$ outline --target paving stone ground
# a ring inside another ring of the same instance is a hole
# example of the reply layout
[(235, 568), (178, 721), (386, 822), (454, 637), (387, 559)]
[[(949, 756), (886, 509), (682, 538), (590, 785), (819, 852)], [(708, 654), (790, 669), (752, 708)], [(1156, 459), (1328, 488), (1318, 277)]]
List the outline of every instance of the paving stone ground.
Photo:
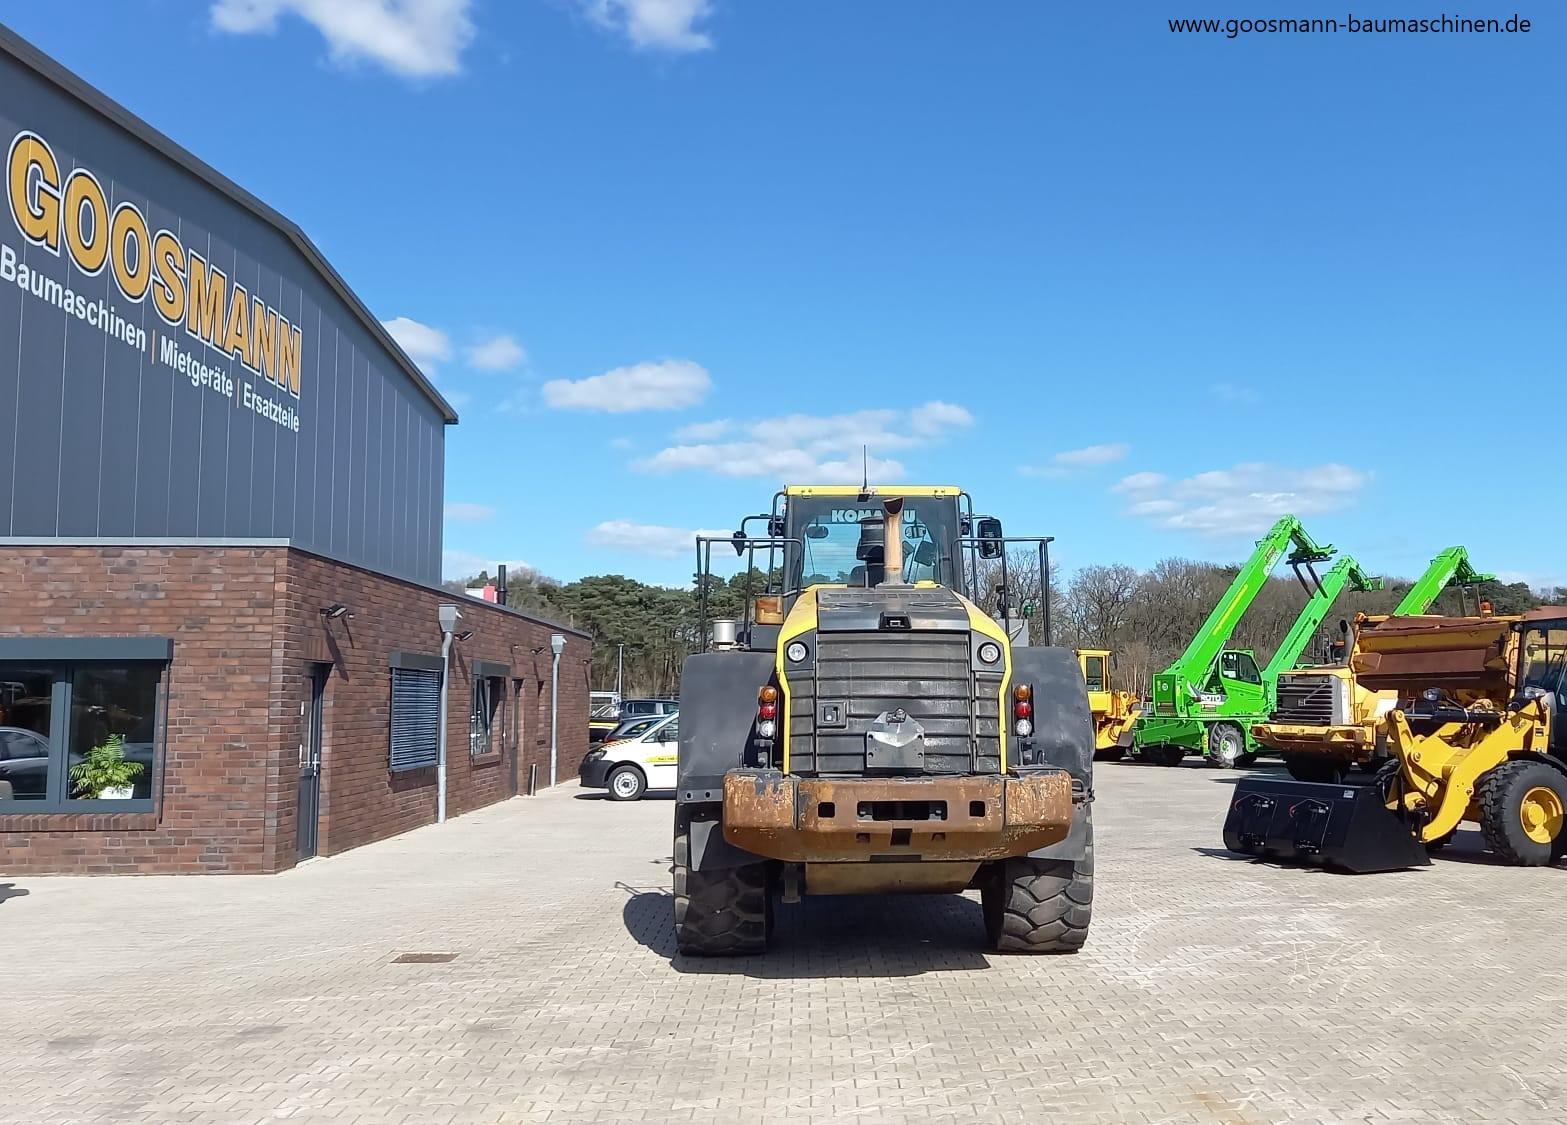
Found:
[[(1227, 855), (1218, 837), (1233, 773), (1109, 764), (1098, 771), (1098, 897), (1089, 947), (1073, 958), (987, 955), (976, 897), (820, 900), (781, 910), (777, 949), (767, 958), (703, 962), (674, 957), (670, 914), (670, 801), (615, 804), (568, 785), (273, 877), (0, 878), (0, 1036), (8, 1060), (0, 1086), (0, 1120), (11, 1122), (450, 1121), (627, 1122), (725, 1121), (990, 1122), (1550, 1121), (1567, 1119), (1567, 868), (1516, 870), (1492, 865), (1467, 829), (1433, 868), (1361, 878), (1259, 865)], [(394, 964), (402, 953), (456, 953), (447, 963)]]

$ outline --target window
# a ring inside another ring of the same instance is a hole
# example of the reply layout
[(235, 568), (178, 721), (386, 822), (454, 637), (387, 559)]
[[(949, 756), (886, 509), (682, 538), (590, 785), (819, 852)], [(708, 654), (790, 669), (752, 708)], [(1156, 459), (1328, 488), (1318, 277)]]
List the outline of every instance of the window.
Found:
[[(81, 811), (84, 807), (132, 811), (151, 810), (160, 737), (161, 685), (167, 661), (83, 660), (0, 661), (0, 806), (13, 811)], [(7, 648), (93, 654), (95, 638), (15, 638)], [(163, 638), (104, 638), (97, 647), (106, 654), (117, 648), (132, 652), (172, 648)]]
[(504, 747), (504, 680), (498, 677), (476, 676), (473, 680), (472, 703), (470, 714), (470, 754), (475, 757), (487, 755)]
[(1105, 691), (1104, 658), (1100, 656), (1087, 656), (1084, 665), (1087, 690), (1091, 692), (1100, 692)]
[(1221, 658), (1221, 673), (1224, 678), (1251, 684), (1260, 684), (1262, 681), (1253, 657), (1248, 652), (1234, 651), (1225, 651)]
[(434, 766), (438, 759), (438, 731), (441, 690), (441, 673), (437, 670), (408, 667), (392, 667), (392, 697), (390, 767), (394, 772)]
[[(883, 578), (884, 547), (862, 537), (860, 525), (866, 522), (879, 524), (884, 520), (882, 503), (863, 504), (841, 497), (795, 497), (788, 498), (788, 536), (803, 543), (803, 554), (790, 560), (791, 577), (798, 588), (820, 583), (875, 584)], [(900, 517), (905, 550), (902, 581), (951, 579), (959, 521), (955, 497), (907, 497)], [(790, 548), (791, 556), (800, 551), (798, 546)]]

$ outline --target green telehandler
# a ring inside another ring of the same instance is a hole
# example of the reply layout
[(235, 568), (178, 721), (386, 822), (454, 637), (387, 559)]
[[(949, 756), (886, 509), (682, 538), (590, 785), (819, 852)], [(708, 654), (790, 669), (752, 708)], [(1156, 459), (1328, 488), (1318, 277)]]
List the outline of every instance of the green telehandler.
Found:
[[(1344, 589), (1370, 590), (1380, 588), (1381, 580), (1365, 573), (1353, 557), (1345, 556), (1319, 578), (1315, 568), (1335, 555), (1333, 546), (1317, 544), (1293, 515), (1281, 518), (1261, 541), (1179, 658), (1153, 679), (1153, 703), (1133, 727), (1132, 756), (1163, 765), (1176, 765), (1189, 753), (1197, 753), (1226, 768), (1248, 764), (1259, 750), (1250, 733), (1251, 724), (1264, 721), (1273, 709), (1279, 673), (1293, 667)], [(1271, 661), (1260, 671), (1252, 651), (1225, 647), (1237, 624), (1263, 588), (1279, 560), (1285, 559), (1310, 597)]]

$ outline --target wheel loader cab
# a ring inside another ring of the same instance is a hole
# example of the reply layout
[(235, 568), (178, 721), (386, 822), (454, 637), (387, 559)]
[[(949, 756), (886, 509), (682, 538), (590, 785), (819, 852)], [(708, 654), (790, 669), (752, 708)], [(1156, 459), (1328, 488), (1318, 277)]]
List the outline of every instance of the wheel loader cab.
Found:
[[(996, 949), (1036, 952), (1075, 950), (1085, 938), (1091, 889), (1091, 817), (1094, 735), (1083, 677), (1071, 651), (1013, 643), (1006, 629), (963, 593), (991, 583), (979, 560), (999, 557), (998, 573), (1008, 574), (1001, 527), (966, 510), (960, 489), (937, 487), (884, 489), (794, 487), (781, 492), (768, 521), (767, 549), (784, 553), (774, 575), (779, 620), (740, 630), (737, 645), (688, 657), (683, 671), (674, 853), (676, 938), (689, 954), (755, 953), (765, 947), (771, 899), (814, 894), (983, 892), (987, 933)], [(1041, 588), (1048, 571), (1045, 537), (1037, 537)], [(732, 542), (755, 546), (741, 531)]]
[(1546, 611), (1533, 611), (1517, 626), (1518, 638), (1515, 682), (1517, 694), (1513, 706), (1523, 706), (1537, 700), (1549, 715), (1548, 754), (1567, 762), (1567, 724), (1560, 720), (1567, 715), (1567, 616), (1534, 616)]

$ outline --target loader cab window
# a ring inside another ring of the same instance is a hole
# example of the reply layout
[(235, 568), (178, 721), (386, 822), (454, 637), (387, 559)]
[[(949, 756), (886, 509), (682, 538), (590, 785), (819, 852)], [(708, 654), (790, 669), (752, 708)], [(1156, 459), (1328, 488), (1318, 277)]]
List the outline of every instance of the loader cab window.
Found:
[(1521, 674), (1519, 681), (1519, 688), (1536, 687), (1551, 693), (1559, 693), (1563, 686), (1563, 674), (1567, 669), (1567, 622), (1551, 625), (1531, 627), (1525, 630), (1521, 639)]
[(1220, 671), (1222, 679), (1251, 684), (1261, 684), (1262, 680), (1254, 659), (1249, 653), (1238, 651), (1226, 651), (1221, 654)]
[[(802, 589), (816, 584), (873, 585), (885, 579), (883, 549), (873, 544), (874, 535), (862, 535), (860, 523), (883, 520), (882, 497), (863, 503), (851, 497), (789, 497), (786, 535), (804, 543), (799, 559), (791, 561), (791, 587)], [(903, 582), (932, 581), (953, 584), (957, 571), (958, 514), (955, 497), (908, 497), (901, 515), (904, 546)]]
[(1087, 656), (1084, 661), (1084, 670), (1087, 690), (1091, 692), (1101, 692), (1105, 690), (1105, 677), (1104, 658), (1100, 656)]

